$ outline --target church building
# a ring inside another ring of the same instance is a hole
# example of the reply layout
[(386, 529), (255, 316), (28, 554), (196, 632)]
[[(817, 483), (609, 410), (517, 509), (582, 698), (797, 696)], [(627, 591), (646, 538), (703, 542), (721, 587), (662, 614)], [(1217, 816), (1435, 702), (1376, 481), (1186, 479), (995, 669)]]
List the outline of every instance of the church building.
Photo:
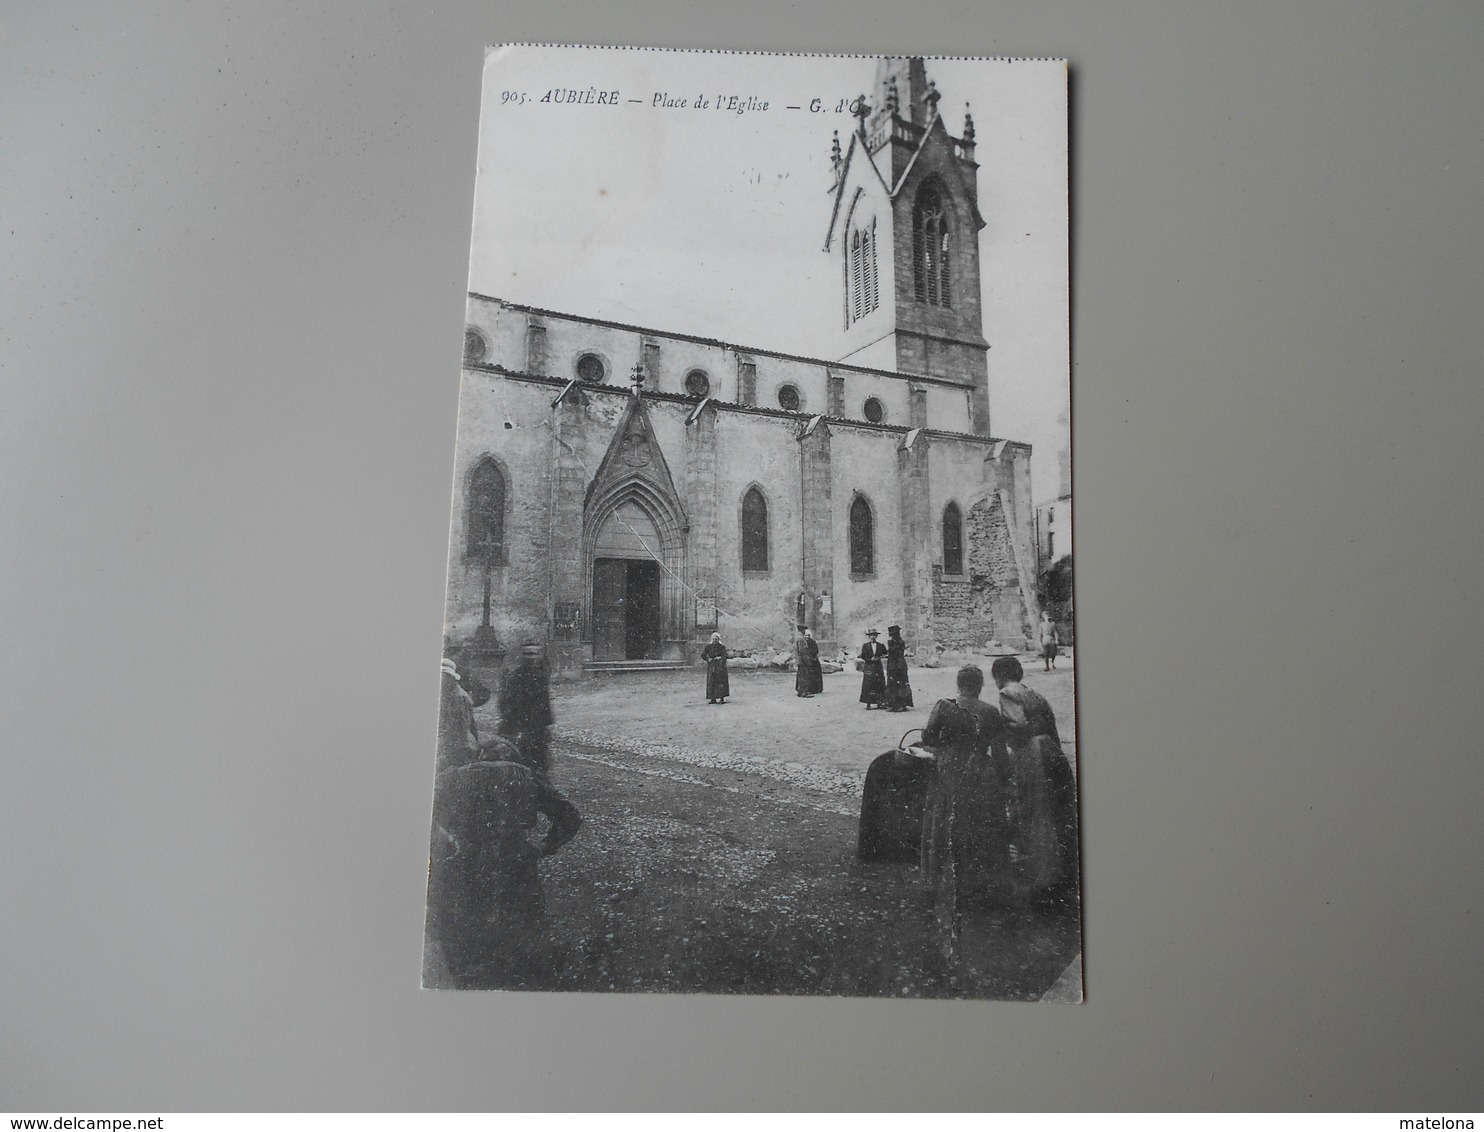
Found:
[(978, 170), (973, 120), (951, 135), (922, 59), (881, 60), (872, 97), (860, 101), (848, 142), (835, 138), (822, 252), (837, 266), (838, 344), (831, 359), (810, 358), (669, 329), (634, 326), (470, 293), (461, 384), (446, 627), (454, 642), (508, 650), (531, 638), (545, 643), (554, 669), (571, 676), (590, 668), (690, 663), (715, 629), (731, 649), (788, 648), (796, 623), (808, 624), (824, 650), (859, 646), (866, 629), (898, 624), (917, 659), (990, 641), (1022, 649), (1036, 620), (1037, 561), (1029, 445), (995, 437), (980, 291)]

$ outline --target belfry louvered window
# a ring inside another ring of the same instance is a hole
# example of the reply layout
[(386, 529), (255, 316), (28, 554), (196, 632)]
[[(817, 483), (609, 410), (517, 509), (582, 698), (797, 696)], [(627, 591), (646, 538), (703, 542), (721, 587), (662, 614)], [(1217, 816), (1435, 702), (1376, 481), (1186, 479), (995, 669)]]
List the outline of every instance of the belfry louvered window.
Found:
[(947, 217), (940, 192), (934, 184), (928, 184), (921, 190), (914, 213), (913, 241), (914, 251), (914, 294), (917, 301), (944, 307), (951, 306), (949, 238)]
[(879, 306), (879, 294), (875, 224), (874, 218), (868, 227), (855, 229), (852, 233), (847, 259), (847, 309), (849, 322), (857, 321), (874, 311)]
[(863, 295), (862, 280), (862, 233), (858, 229), (852, 234), (851, 247), (850, 277), (849, 288), (852, 319), (857, 322), (862, 316)]

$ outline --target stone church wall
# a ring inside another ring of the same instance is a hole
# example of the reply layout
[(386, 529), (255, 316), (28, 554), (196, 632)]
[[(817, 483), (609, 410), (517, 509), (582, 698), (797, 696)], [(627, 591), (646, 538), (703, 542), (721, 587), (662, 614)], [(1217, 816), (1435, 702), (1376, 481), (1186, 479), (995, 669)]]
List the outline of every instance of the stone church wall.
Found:
[[(757, 400), (769, 404), (784, 379), (800, 386), (804, 413), (784, 416), (711, 407), (702, 421), (686, 424), (698, 402), (645, 399), (649, 419), (690, 525), (680, 635), (693, 643), (710, 631), (695, 624), (696, 598), (714, 597), (721, 614), (717, 626), (733, 648), (788, 647), (800, 588), (806, 589), (810, 623), (854, 652), (868, 627), (909, 622), (904, 605), (910, 588), (927, 607), (919, 635), (950, 648), (976, 647), (992, 637), (1012, 645), (1028, 614), (1019, 581), (1024, 562), (1031, 562), (1029, 448), (936, 435), (925, 438), (926, 520), (914, 522), (913, 549), (904, 547), (901, 428), (919, 423), (952, 432), (967, 428), (968, 398), (962, 388), (763, 354), (530, 312), (473, 297), (469, 323), (485, 337), (485, 362), (518, 370), (526, 363), (532, 317), (543, 325), (536, 342), (555, 379), (568, 379), (581, 352), (599, 351), (610, 368), (607, 382), (552, 410), (560, 385), (508, 379), (479, 368), (466, 368), (462, 381), (449, 565), (448, 632), (466, 639), (481, 621), (483, 560), (467, 552), (468, 474), (486, 454), (496, 457), (507, 482), (505, 557), (491, 572), (492, 622), (506, 648), (527, 637), (548, 638), (551, 602), (579, 604), (587, 636), (591, 597), (582, 570), (583, 497), (630, 399), (624, 379), (641, 356), (652, 375), (645, 390), (675, 393), (690, 367), (706, 368), (717, 400), (735, 396), (739, 359), (755, 364)], [(768, 570), (742, 572), (740, 512), (743, 494), (756, 484), (769, 504)], [(848, 515), (857, 492), (867, 497), (874, 517), (874, 571), (851, 577)], [(804, 448), (798, 439), (813, 412), (859, 413), (867, 395), (883, 399), (889, 430), (835, 420)], [(965, 575), (942, 573), (942, 511), (952, 499), (964, 515)], [(816, 513), (822, 501), (818, 475), (829, 477), (829, 515), (810, 515), (802, 484), (807, 462)], [(834, 624), (816, 615), (817, 588), (831, 593)], [(1028, 549), (1016, 561), (1011, 538), (1021, 538)], [(904, 568), (913, 569), (913, 586), (904, 586)], [(996, 489), (1006, 487), (1010, 512)]]
[(964, 514), (964, 572), (959, 575), (944, 574), (941, 563), (935, 564), (933, 583), (933, 625), (935, 636), (945, 648), (978, 648), (990, 640), (1018, 638), (1023, 631), (1024, 612), (1019, 593), (1019, 580), (1009, 543), (1009, 530), (998, 499), (981, 500)]
[(969, 424), (971, 418), (970, 391), (963, 388), (929, 385), (927, 389), (927, 427), (944, 431), (964, 433), (972, 431)]
[(478, 299), (470, 296), (466, 310), (466, 326), (482, 335), (487, 347), (485, 357), (473, 360), (512, 366), (517, 360), (523, 369), (526, 355), (527, 316), (523, 312), (511, 310), (496, 302)]
[[(604, 360), (606, 384), (627, 388), (635, 363), (646, 365), (646, 391), (683, 394), (685, 376), (694, 368), (706, 372), (713, 399), (778, 409), (778, 390), (785, 384), (794, 385), (801, 395), (801, 412), (863, 420), (866, 399), (879, 398), (885, 411), (884, 423), (905, 427), (920, 425), (955, 432), (971, 431), (966, 388), (924, 381), (926, 420), (913, 420), (909, 375), (838, 365), (668, 335), (662, 332), (610, 326), (571, 316), (531, 313), (490, 298), (470, 297), (467, 323), (482, 334), (488, 344), (484, 361), (520, 372), (535, 372), (565, 381), (575, 377), (578, 358), (592, 352)], [(831, 411), (829, 381), (832, 374), (844, 387), (838, 413)], [(541, 325), (539, 358), (529, 358), (530, 324), (533, 320)], [(738, 371), (744, 363), (753, 367), (753, 390), (743, 390)], [(851, 359), (859, 367), (865, 358)]]
[[(731, 648), (790, 647), (801, 574), (802, 513), (800, 506), (800, 449), (796, 438), (802, 423), (794, 418), (754, 416), (720, 412), (717, 421), (717, 552), (718, 606), (730, 616), (721, 616), (719, 628)], [(768, 508), (769, 556), (767, 572), (743, 572), (741, 566), (741, 505), (744, 494), (755, 483), (762, 491)]]
[(873, 369), (892, 370), (896, 363), (896, 350), (894, 336), (878, 334), (874, 340), (868, 341), (851, 351), (841, 350), (841, 359), (851, 364)]
[[(997, 492), (1003, 481), (1010, 490), (1013, 504), (1022, 477), (1028, 473), (1028, 450), (1022, 445), (1007, 446), (998, 461), (991, 458), (992, 446), (939, 438), (931, 449), (933, 525), (933, 635), (944, 648), (978, 648), (991, 638), (1012, 646), (1020, 642), (1028, 616), (1017, 562), (1011, 543), (1013, 532)], [(944, 571), (943, 516), (950, 501), (958, 506), (963, 522), (963, 574), (949, 574)]]
[[(715, 557), (693, 559), (686, 581), (686, 630), (697, 640), (705, 633), (693, 624), (695, 597), (713, 596), (722, 612), (718, 626), (733, 648), (787, 647), (803, 570), (800, 432), (804, 418), (716, 411), (713, 431), (684, 423), (694, 404), (653, 400), (646, 402), (652, 428), (693, 526), (693, 555), (702, 555), (703, 502), (710, 491)], [(466, 370), (461, 394), (449, 564), (448, 632), (459, 640), (468, 637), (481, 620), (483, 560), (467, 552), (467, 488), (470, 472), (486, 454), (495, 457), (507, 479), (505, 558), (492, 569), (492, 622), (503, 643), (548, 636), (548, 601), (579, 598), (586, 618), (591, 595), (552, 592), (554, 452), (552, 399), (558, 388)], [(932, 577), (920, 585), (931, 590), (930, 635), (947, 648), (976, 647), (992, 637), (1011, 644), (1027, 619), (1009, 516), (996, 489), (1002, 475), (1014, 499), (1031, 491), (1022, 481), (1029, 451), (986, 463), (987, 444), (936, 437), (929, 448)], [(853, 650), (867, 629), (904, 621), (901, 498), (896, 451), (902, 434), (838, 424), (832, 427), (830, 469), (834, 638)], [(584, 406), (564, 406), (563, 426), (573, 480), (559, 496), (555, 521), (566, 531), (582, 529), (581, 493), (595, 473), (628, 401), (627, 393), (590, 391)], [(743, 494), (756, 484), (769, 504), (769, 569), (765, 572), (742, 572), (740, 511)], [(848, 513), (857, 492), (867, 497), (874, 517), (874, 572), (851, 576)], [(942, 512), (951, 499), (964, 516), (965, 575), (942, 573)], [(707, 443), (715, 445), (714, 459), (696, 461), (693, 449)], [(703, 468), (711, 483), (692, 481)]]
[[(865, 640), (864, 631), (872, 626), (884, 633), (889, 624), (901, 622), (904, 614), (901, 569), (901, 513), (896, 450), (901, 441), (901, 434), (839, 426), (833, 434), (834, 574), (836, 589), (834, 600), (836, 638), (854, 653)], [(849, 511), (856, 492), (866, 495), (874, 514), (874, 573), (866, 576), (853, 576), (850, 568)]]
[(901, 379), (885, 382), (871, 375), (838, 367), (834, 372), (843, 380), (843, 417), (863, 421), (865, 401), (871, 396), (881, 400), (885, 413), (883, 423), (900, 426), (908, 426), (910, 417), (909, 389), (907, 381)]
[(943, 573), (941, 561), (934, 566), (933, 591), (934, 610), (932, 623), (937, 640), (948, 649), (978, 647), (993, 639), (1016, 648), (1023, 645), (1029, 621), (1021, 590), (1020, 577), (1010, 541), (1010, 528), (1001, 502), (996, 495), (981, 499), (964, 514), (964, 574), (956, 576)]
[[(542, 422), (550, 416), (550, 390), (508, 381), (491, 374), (466, 371), (461, 389), (456, 450), (461, 458), (454, 471), (446, 633), (460, 640), (469, 636), (482, 620), (483, 559), (468, 553), (468, 482), (471, 471), (486, 454), (496, 458), (506, 479), (505, 561), (492, 569), (492, 622), (503, 644), (533, 636), (543, 640), (547, 633), (547, 601), (551, 433)], [(506, 419), (515, 427), (506, 430)]]

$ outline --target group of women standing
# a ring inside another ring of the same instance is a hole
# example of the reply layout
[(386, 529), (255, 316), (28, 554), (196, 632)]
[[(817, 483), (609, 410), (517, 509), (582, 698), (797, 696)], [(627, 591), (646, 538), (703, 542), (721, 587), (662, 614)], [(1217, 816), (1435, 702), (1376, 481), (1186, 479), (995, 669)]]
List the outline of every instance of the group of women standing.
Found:
[[(1075, 897), (1077, 881), (1077, 826), (1075, 777), (1061, 745), (1055, 715), (1046, 699), (1022, 683), (1024, 672), (1017, 658), (1001, 655), (990, 667), (999, 702), (981, 700), (985, 674), (973, 664), (957, 672), (957, 697), (936, 702), (922, 731), (922, 744), (933, 755), (929, 761), (891, 752), (874, 761), (866, 778), (858, 849), (862, 860), (902, 859), (903, 850), (918, 857), (923, 879), (931, 891), (938, 946), (945, 959), (952, 961), (962, 909), (973, 904), (1059, 904)], [(859, 655), (863, 676), (859, 700), (868, 707), (900, 712), (913, 707), (902, 629), (892, 624), (886, 647), (877, 642), (878, 630), (869, 630)], [(807, 698), (824, 690), (817, 643), (802, 624), (795, 645), (797, 695)], [(701, 654), (707, 663), (707, 702), (723, 703), (729, 694), (725, 647), (716, 633)]]
[(1075, 911), (1077, 891), (1077, 825), (1075, 776), (1061, 745), (1054, 713), (1045, 698), (1022, 683), (1024, 672), (1017, 658), (1002, 655), (990, 666), (998, 701), (980, 699), (986, 677), (976, 665), (966, 665), (957, 672), (957, 696), (936, 702), (922, 731), (922, 748), (899, 748), (872, 761), (864, 783), (857, 855), (862, 862), (917, 863), (930, 899), (935, 945), (952, 972), (963, 914), (974, 909), (1038, 906), (1047, 910)]
[(1016, 657), (997, 657), (990, 671), (999, 694), (997, 707), (979, 699), (985, 678), (978, 666), (964, 666), (957, 675), (958, 697), (937, 702), (923, 730), (923, 745), (934, 749), (934, 769), (927, 788), (920, 853), (923, 878), (933, 891), (939, 946), (946, 958), (952, 956), (961, 906), (976, 903), (1059, 903), (1074, 894), (1077, 880), (1077, 827), (1075, 778), (1060, 743), (1054, 712), (1043, 696), (1022, 684), (1023, 670)]
[(867, 642), (862, 646), (859, 658), (862, 663), (863, 678), (859, 701), (868, 708), (881, 708), (893, 712), (905, 712), (914, 706), (908, 675), (905, 643), (901, 636), (900, 625), (888, 626), (888, 645), (882, 646), (877, 640), (879, 632), (874, 628), (867, 631)]
[[(807, 698), (823, 692), (822, 667), (819, 660), (819, 646), (806, 626), (799, 624), (795, 647), (795, 671), (796, 693), (799, 697)], [(710, 642), (702, 649), (701, 657), (706, 666), (706, 693), (708, 704), (724, 704), (730, 695), (727, 648), (721, 641), (720, 634), (713, 631)]]
[[(888, 644), (884, 647), (877, 642), (878, 630), (870, 629), (860, 653), (863, 675), (860, 700), (868, 708), (881, 708), (893, 712), (905, 712), (914, 706), (908, 674), (905, 643), (898, 625), (888, 626)], [(818, 643), (805, 625), (799, 625), (794, 649), (796, 695), (805, 699), (823, 692), (823, 682)], [(701, 650), (701, 658), (707, 667), (706, 693), (708, 704), (724, 703), (730, 695), (726, 648), (718, 633), (713, 632), (709, 643)]]

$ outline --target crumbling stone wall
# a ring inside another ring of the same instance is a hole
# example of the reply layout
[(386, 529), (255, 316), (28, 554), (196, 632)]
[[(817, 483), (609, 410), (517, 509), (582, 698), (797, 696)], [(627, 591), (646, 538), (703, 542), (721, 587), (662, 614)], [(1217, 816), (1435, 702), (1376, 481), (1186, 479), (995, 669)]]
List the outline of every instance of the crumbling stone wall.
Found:
[(1010, 529), (1000, 499), (996, 496), (976, 502), (965, 517), (965, 575), (944, 575), (940, 567), (934, 567), (932, 628), (937, 641), (949, 649), (981, 646), (990, 638), (1019, 647), (1023, 642), (1027, 619), (1010, 538)]
[(995, 636), (993, 617), (977, 604), (969, 575), (944, 575), (939, 567), (935, 566), (933, 582), (933, 612), (931, 623), (934, 639), (946, 649), (962, 650), (981, 646)]

